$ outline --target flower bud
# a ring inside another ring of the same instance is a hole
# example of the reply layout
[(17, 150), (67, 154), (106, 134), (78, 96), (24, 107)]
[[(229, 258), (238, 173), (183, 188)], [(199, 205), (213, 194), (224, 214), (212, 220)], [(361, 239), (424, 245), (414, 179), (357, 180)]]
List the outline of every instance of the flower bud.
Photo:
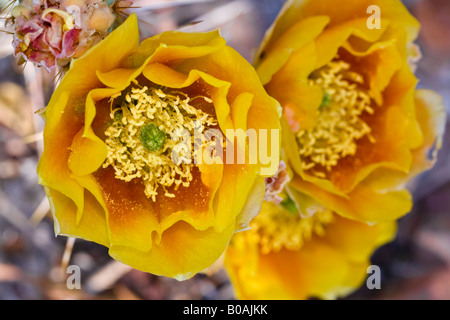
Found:
[(109, 7), (104, 7), (104, 8), (93, 11), (93, 13), (89, 21), (89, 25), (90, 29), (94, 29), (100, 31), (106, 30), (111, 26), (115, 19), (115, 17), (109, 9)]
[(86, 0), (62, 0), (61, 3), (61, 9), (66, 10), (67, 10), (68, 7), (75, 6), (79, 7), (80, 11), (81, 12), (85, 11), (87, 6)]
[(28, 17), (31, 15), (31, 10), (28, 8), (22, 5), (18, 5), (12, 9), (11, 14), (14, 18), (16, 18), (21, 15)]

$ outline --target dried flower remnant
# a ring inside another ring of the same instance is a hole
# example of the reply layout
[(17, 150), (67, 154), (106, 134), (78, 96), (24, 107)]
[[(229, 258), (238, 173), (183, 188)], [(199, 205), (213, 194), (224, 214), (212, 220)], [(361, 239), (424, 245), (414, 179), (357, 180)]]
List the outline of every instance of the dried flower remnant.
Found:
[(278, 171), (275, 175), (271, 177), (265, 178), (265, 195), (264, 200), (273, 202), (276, 204), (280, 204), (284, 199), (280, 196), (285, 186), (290, 180), (289, 175), (287, 171), (286, 164), (282, 159), (279, 166)]
[(61, 1), (47, 0), (23, 0), (11, 10), (11, 19), (14, 31), (13, 45), (16, 56), (20, 57), (22, 62), (29, 61), (36, 65), (50, 71), (54, 70), (57, 66), (64, 67), (68, 65), (73, 58), (78, 58), (90, 48), (105, 38), (119, 13), (114, 11), (122, 7), (110, 6), (106, 1), (92, 0), (65, 0)]

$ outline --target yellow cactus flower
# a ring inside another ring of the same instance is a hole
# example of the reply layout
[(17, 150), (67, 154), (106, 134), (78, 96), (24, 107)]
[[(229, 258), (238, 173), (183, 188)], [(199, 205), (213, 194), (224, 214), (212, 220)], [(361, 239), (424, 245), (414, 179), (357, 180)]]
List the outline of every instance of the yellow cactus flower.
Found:
[[(108, 247), (112, 257), (139, 270), (184, 280), (208, 267), (221, 256), (234, 232), (247, 227), (250, 219), (258, 212), (264, 197), (264, 177), (273, 175), (278, 167), (278, 158), (267, 155), (269, 150), (275, 156), (280, 143), (276, 135), (264, 138), (259, 133), (279, 131), (279, 104), (265, 92), (255, 71), (248, 62), (227, 45), (217, 31), (202, 33), (166, 32), (140, 42), (137, 19), (134, 14), (106, 38), (74, 62), (53, 95), (45, 113), (44, 149), (38, 168), (40, 183), (44, 186), (51, 204), (56, 234), (87, 239)], [(228, 130), (254, 131), (258, 142), (256, 151), (265, 151), (257, 161), (230, 162), (240, 150), (255, 150), (248, 140), (231, 139)]]
[(344, 218), (319, 205), (311, 198), (304, 196), (303, 201), (310, 204), (309, 209), (314, 203), (315, 211), (306, 216), (302, 215), (295, 209), (270, 202), (264, 202), (261, 213), (250, 223), (252, 230), (236, 234), (226, 252), (224, 263), (236, 293), (237, 298), (247, 300), (302, 300), (310, 298), (331, 299), (345, 296), (361, 286), (367, 276), (370, 257), (374, 250), (394, 237), (396, 230), (395, 222), (387, 222), (371, 225)]
[(279, 101), (283, 108), (282, 127), (283, 144), (289, 164), (295, 172), (291, 186), (296, 190), (315, 199), (319, 203), (344, 217), (366, 222), (393, 221), (411, 210), (412, 202), (411, 196), (405, 187), (408, 181), (434, 164), (441, 142), (446, 116), (442, 100), (436, 93), (426, 90), (416, 90), (417, 80), (410, 68), (418, 55), (412, 42), (416, 39), (420, 25), (399, 0), (342, 0), (336, 8), (336, 0), (292, 0), (287, 2), (273, 25), (268, 31), (256, 61), (257, 71), (268, 93)]

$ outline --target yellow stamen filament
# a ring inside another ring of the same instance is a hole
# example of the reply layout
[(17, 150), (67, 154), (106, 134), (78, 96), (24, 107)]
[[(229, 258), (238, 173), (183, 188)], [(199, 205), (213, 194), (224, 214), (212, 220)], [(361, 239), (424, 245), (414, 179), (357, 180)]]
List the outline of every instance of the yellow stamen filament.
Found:
[(368, 93), (360, 87), (364, 81), (362, 76), (349, 70), (351, 65), (342, 61), (334, 61), (314, 73), (310, 80), (310, 85), (322, 87), (324, 94), (324, 100), (320, 108), (317, 122), (313, 128), (302, 130), (296, 133), (303, 170), (308, 171), (318, 177), (326, 178), (326, 171), (331, 171), (333, 167), (337, 165), (339, 160), (347, 156), (355, 155), (357, 150), (357, 140), (367, 137), (371, 143), (375, 142), (368, 124), (360, 118), (365, 113), (373, 115), (372, 100)]
[(284, 248), (290, 250), (299, 250), (305, 242), (309, 241), (313, 235), (323, 236), (325, 232), (325, 228), (333, 221), (333, 215), (331, 211), (327, 210), (319, 210), (309, 217), (302, 217), (297, 213), (290, 213), (280, 206), (276, 208), (274, 205), (274, 209), (269, 211), (263, 211), (251, 222), (251, 226), (262, 253), (267, 254), (271, 252), (277, 252)]
[[(194, 164), (192, 158), (195, 149), (194, 144), (194, 130), (202, 134), (207, 127), (215, 126), (217, 122), (212, 116), (190, 105), (191, 99), (183, 93), (179, 93), (183, 97), (164, 93), (161, 89), (142, 87), (144, 88), (132, 88), (126, 95), (121, 107), (111, 110), (110, 116), (112, 124), (105, 130), (107, 150), (107, 157), (102, 168), (113, 167), (115, 172), (115, 178), (128, 182), (136, 178), (141, 179), (145, 188), (145, 195), (155, 201), (160, 186), (164, 191), (164, 195), (168, 197), (176, 197), (173, 193), (168, 192), (168, 188), (173, 187), (176, 191), (180, 186), (188, 187), (193, 178), (192, 173)], [(160, 135), (165, 134), (167, 138), (157, 141), (161, 144), (157, 150), (150, 150), (146, 148), (141, 140), (141, 129), (150, 125)], [(181, 141), (186, 130), (189, 132), (191, 141), (191, 154), (179, 150)], [(175, 162), (172, 157), (172, 151), (183, 156)], [(207, 103), (213, 103), (208, 97), (202, 97)]]

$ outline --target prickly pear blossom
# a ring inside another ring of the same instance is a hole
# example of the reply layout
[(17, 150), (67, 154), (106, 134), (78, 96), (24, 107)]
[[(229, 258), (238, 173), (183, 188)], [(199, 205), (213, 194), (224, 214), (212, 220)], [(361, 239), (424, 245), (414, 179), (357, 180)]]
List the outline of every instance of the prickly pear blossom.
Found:
[[(56, 234), (81, 238), (107, 246), (112, 257), (136, 269), (181, 280), (189, 278), (213, 264), (223, 253), (235, 231), (247, 229), (250, 221), (260, 209), (264, 195), (264, 178), (275, 174), (279, 164), (278, 156), (270, 163), (246, 160), (236, 164), (240, 150), (252, 150), (250, 139), (234, 137), (229, 132), (256, 132), (257, 155), (270, 150), (272, 155), (277, 155), (278, 136), (263, 139), (264, 132), (280, 131), (278, 102), (265, 92), (253, 67), (226, 43), (217, 31), (200, 33), (166, 32), (144, 40), (139, 44), (140, 36), (136, 14), (132, 15), (97, 45), (73, 63), (54, 93), (45, 111), (44, 148), (37, 170), (51, 203)], [(227, 139), (222, 152), (215, 145), (221, 135)]]

